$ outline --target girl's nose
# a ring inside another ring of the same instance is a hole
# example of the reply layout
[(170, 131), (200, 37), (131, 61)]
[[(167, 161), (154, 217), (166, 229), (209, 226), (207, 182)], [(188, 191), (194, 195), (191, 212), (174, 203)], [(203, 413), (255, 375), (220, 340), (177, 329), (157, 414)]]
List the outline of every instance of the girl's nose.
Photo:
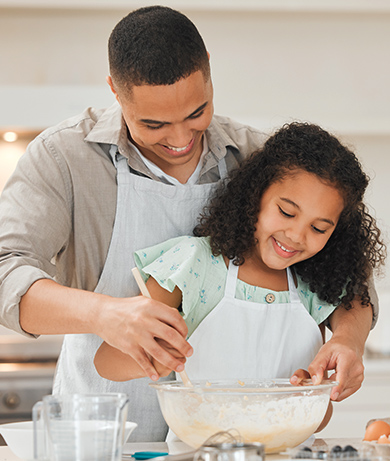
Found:
[(293, 226), (285, 232), (286, 235), (293, 243), (300, 244), (304, 243), (305, 239), (305, 230), (303, 226), (300, 226), (296, 225), (298, 226)]

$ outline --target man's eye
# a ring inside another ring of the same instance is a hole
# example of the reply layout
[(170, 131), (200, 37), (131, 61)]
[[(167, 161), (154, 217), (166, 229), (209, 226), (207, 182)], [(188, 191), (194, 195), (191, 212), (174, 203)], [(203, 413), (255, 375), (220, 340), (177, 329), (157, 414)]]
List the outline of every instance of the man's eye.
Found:
[(152, 130), (157, 130), (163, 127), (165, 125), (146, 125), (146, 128)]
[(204, 114), (204, 110), (201, 111), (195, 114), (190, 117), (191, 119), (195, 119), (200, 117)]
[(295, 216), (293, 215), (292, 215), (286, 212), (280, 207), (278, 207), (280, 212), (283, 216), (291, 218)]

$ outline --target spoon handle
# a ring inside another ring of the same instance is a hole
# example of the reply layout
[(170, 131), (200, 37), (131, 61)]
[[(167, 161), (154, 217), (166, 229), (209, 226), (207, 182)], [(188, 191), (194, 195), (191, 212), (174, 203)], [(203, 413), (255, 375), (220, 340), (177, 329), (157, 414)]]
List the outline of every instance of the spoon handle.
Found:
[[(137, 267), (134, 267), (132, 270), (133, 275), (141, 292), (142, 295), (146, 297), (151, 298), (151, 296), (143, 279)], [(183, 371), (179, 373), (184, 385), (187, 387), (193, 387), (193, 386), (185, 370), (183, 370)]]

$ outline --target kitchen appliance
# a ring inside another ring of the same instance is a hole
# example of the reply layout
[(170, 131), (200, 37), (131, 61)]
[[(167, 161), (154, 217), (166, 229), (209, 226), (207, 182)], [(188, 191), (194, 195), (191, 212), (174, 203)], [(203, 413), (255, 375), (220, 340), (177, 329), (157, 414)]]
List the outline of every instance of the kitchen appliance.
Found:
[[(25, 337), (0, 325), (0, 424), (14, 422), (32, 420), (32, 408), (34, 404), (52, 391), (52, 384), (57, 360), (63, 340), (63, 335), (42, 336), (37, 339)], [(4, 445), (4, 440), (0, 436), (0, 445)]]
[(264, 461), (265, 457), (264, 449), (264, 445), (260, 443), (244, 443), (240, 442), (236, 443), (216, 443), (200, 447), (194, 456), (194, 461)]

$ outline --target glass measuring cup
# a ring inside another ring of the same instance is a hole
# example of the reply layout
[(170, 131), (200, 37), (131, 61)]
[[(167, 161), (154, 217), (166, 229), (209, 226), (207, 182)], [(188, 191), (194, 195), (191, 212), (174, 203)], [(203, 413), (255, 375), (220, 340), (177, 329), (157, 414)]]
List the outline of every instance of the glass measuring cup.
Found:
[(128, 403), (129, 401), (126, 394), (84, 394), (62, 395), (48, 395), (34, 405), (33, 410), (34, 432), (34, 460), (45, 461), (120, 461), (122, 452), (124, 428), (127, 417)]

